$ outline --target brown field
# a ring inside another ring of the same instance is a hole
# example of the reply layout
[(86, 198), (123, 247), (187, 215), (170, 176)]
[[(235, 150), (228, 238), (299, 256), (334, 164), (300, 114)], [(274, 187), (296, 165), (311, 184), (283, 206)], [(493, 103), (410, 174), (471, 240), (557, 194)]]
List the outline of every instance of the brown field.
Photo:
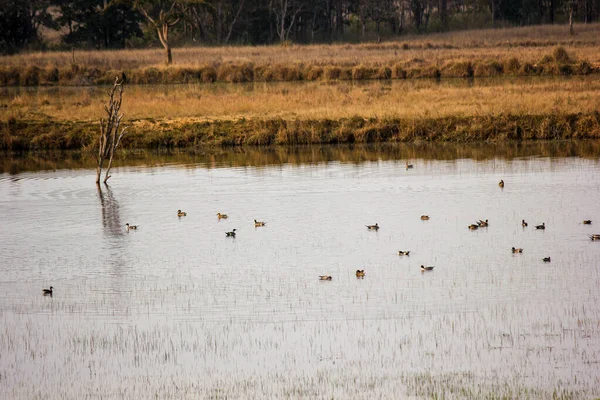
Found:
[[(531, 27), (479, 30), (417, 36), (402, 36), (398, 40), (380, 43), (316, 45), (221, 47), (217, 48), (195, 47), (173, 49), (174, 65), (167, 68), (163, 62), (162, 49), (104, 51), (45, 52), (0, 57), (0, 85), (8, 86), (63, 85), (91, 85), (111, 83), (120, 71), (126, 71), (131, 83), (160, 83), (274, 81), (315, 80), (352, 80), (402, 78), (492, 76), (503, 74), (514, 75), (556, 75), (587, 74), (597, 72), (600, 66), (600, 23), (575, 25), (576, 36), (568, 36), (568, 27), (561, 25), (551, 25)], [(568, 53), (568, 58), (555, 58), (555, 46), (562, 46)]]
[[(462, 117), (508, 114), (515, 115), (546, 115), (551, 114), (590, 113), (600, 109), (600, 76), (563, 78), (545, 77), (517, 78), (493, 78), (477, 79), (472, 82), (458, 79), (439, 82), (432, 80), (409, 80), (359, 83), (343, 82), (329, 84), (316, 82), (294, 83), (214, 84), (197, 84), (162, 86), (131, 86), (125, 89), (123, 111), (127, 121), (157, 120), (199, 122), (218, 120), (259, 119), (316, 120), (360, 117), (370, 119)], [(0, 97), (0, 121), (8, 119), (50, 121), (97, 121), (103, 114), (102, 105), (106, 96), (104, 88), (44, 88), (39, 90), (5, 89)]]
[[(318, 46), (205, 48), (176, 49), (176, 67), (165, 68), (160, 65), (161, 51), (155, 50), (75, 53), (86, 65), (70, 65), (70, 53), (29, 54), (3, 58), (0, 74), (17, 71), (15, 84), (43, 84), (49, 76), (59, 84), (111, 82), (121, 66), (129, 68), (123, 110), (131, 134), (123, 144), (127, 147), (181, 147), (211, 144), (282, 144), (441, 140), (461, 141), (523, 139), (600, 138), (600, 75), (562, 77), (566, 75), (587, 75), (596, 71), (600, 58), (600, 24), (577, 25), (575, 37), (564, 36), (565, 26), (552, 26), (464, 32), (403, 38), (403, 43)], [(41, 148), (92, 148), (106, 95), (104, 87), (81, 87), (5, 88), (0, 90), (0, 148), (10, 150)], [(390, 79), (412, 77), (468, 77), (473, 79)], [(132, 85), (132, 83), (165, 82), (188, 82), (178, 85)], [(244, 83), (214, 83), (213, 80)], [(71, 74), (63, 81), (65, 70)]]

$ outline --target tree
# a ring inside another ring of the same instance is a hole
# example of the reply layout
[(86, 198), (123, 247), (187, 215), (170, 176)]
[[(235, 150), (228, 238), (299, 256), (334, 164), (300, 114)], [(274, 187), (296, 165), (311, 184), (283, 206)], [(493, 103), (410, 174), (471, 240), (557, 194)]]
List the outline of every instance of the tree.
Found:
[(448, 15), (447, 4), (447, 0), (440, 0), (439, 5), (439, 13), (440, 21), (442, 28), (444, 31), (448, 30)]
[(54, 22), (51, 15), (48, 10), (50, 5), (49, 0), (0, 0), (0, 53), (11, 53), (27, 45), (38, 41), (38, 30), (42, 25), (50, 27), (54, 27)]
[(288, 40), (290, 33), (296, 22), (298, 14), (303, 10), (303, 2), (298, 0), (272, 0), (272, 10), (275, 15), (277, 24), (277, 34), (281, 42)]
[(169, 30), (180, 22), (183, 15), (186, 11), (190, 1), (180, 0), (136, 0), (135, 5), (151, 26), (157, 31), (158, 37), (166, 53), (166, 64), (169, 65), (172, 63), (172, 55), (171, 46), (169, 42)]
[(188, 14), (185, 21), (191, 25), (192, 35), (193, 40), (196, 40), (195, 33), (198, 32), (202, 40), (211, 40), (217, 44), (224, 44), (228, 43), (233, 34), (235, 25), (239, 20), (247, 0), (207, 0), (200, 3), (191, 4), (188, 9)]
[(119, 114), (122, 102), (123, 88), (126, 78), (123, 73), (120, 83), (118, 77), (116, 78), (112, 88), (108, 93), (109, 99), (107, 103), (104, 107), (107, 115), (106, 119), (101, 117), (100, 122), (99, 150), (97, 160), (97, 165), (96, 184), (100, 183), (101, 174), (104, 162), (108, 159), (108, 164), (104, 180), (105, 185), (111, 176), (109, 174), (112, 164), (114, 153), (126, 131), (125, 127), (119, 132), (121, 121), (124, 114)]
[(133, 2), (129, 0), (80, 0), (72, 1), (60, 0), (55, 3), (60, 6), (61, 14), (57, 20), (62, 26), (67, 26), (69, 31), (62, 40), (66, 43), (76, 45), (85, 45), (100, 48), (125, 48), (125, 40), (131, 37), (143, 35), (138, 24), (142, 16), (133, 9)]

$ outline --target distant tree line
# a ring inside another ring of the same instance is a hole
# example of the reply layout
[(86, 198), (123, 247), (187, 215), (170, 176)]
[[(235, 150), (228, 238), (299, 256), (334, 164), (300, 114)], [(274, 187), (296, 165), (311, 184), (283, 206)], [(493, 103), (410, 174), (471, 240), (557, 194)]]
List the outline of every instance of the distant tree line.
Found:
[(600, 12), (600, 0), (74, 0), (0, 0), (0, 53), (9, 53), (24, 49), (43, 49), (46, 44), (41, 31), (56, 30), (60, 32), (60, 46), (103, 49), (147, 46), (160, 43), (168, 52), (172, 44), (192, 43), (202, 45), (245, 44), (266, 44), (280, 42), (315, 43), (379, 40), (408, 33), (431, 32), (484, 27), (565, 22), (570, 19), (587, 23), (598, 19)]

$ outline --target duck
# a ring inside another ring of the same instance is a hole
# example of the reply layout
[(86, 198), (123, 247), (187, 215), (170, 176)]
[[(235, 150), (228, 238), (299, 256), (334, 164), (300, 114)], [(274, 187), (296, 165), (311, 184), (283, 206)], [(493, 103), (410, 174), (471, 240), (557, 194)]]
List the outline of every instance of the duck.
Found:
[(377, 231), (379, 228), (378, 223), (377, 223), (373, 225), (366, 225), (366, 226), (369, 230), (373, 230)]
[(422, 220), (428, 220), (431, 218), (427, 215), (423, 215), (419, 218)]
[(543, 260), (545, 262), (551, 262), (551, 257), (544, 257)]
[(262, 221), (257, 221), (255, 218), (254, 222), (254, 226), (257, 227), (265, 226), (266, 224), (266, 222)]
[(131, 230), (135, 230), (137, 229), (139, 225), (131, 225), (128, 223), (127, 222), (125, 226), (127, 231)]
[(53, 293), (53, 286), (50, 286), (49, 289), (43, 289), (43, 295), (50, 295), (50, 297)]
[(545, 222), (540, 225), (536, 225), (536, 229), (539, 229), (544, 230), (545, 228)]
[(226, 236), (229, 237), (235, 237), (236, 235), (236, 229), (231, 230), (233, 231), (227, 232), (226, 231)]
[(182, 217), (187, 215), (187, 212), (184, 212), (180, 210), (178, 210), (177, 215), (178, 217)]
[(218, 219), (227, 219), (228, 217), (228, 215), (226, 214), (217, 213), (216, 216), (217, 214)]
[(427, 266), (421, 265), (421, 271), (432, 271), (434, 268), (434, 266)]
[(590, 220), (585, 220), (584, 219), (583, 224), (591, 225), (592, 221)]
[(398, 251), (398, 255), (403, 256), (409, 256), (410, 251)]
[(527, 227), (528, 225), (528, 224), (523, 218), (522, 220), (522, 227)]
[(489, 225), (487, 218), (485, 221), (481, 220), (480, 220), (476, 222), (479, 227), (488, 227)]
[(356, 270), (356, 277), (359, 278), (364, 278), (365, 274), (364, 269), (362, 270)]
[(406, 169), (412, 169), (414, 166), (413, 165), (408, 163), (407, 161), (406, 164)]
[(504, 188), (504, 181), (502, 180), (500, 180), (499, 184), (498, 182), (499, 187)]
[(324, 275), (323, 276), (319, 276), (319, 279), (325, 281), (330, 281), (332, 280), (332, 276)]
[(600, 234), (592, 234), (590, 235), (589, 236), (592, 241), (599, 241), (600, 239)]
[(512, 247), (512, 253), (522, 253), (523, 251), (523, 249), (522, 248), (518, 248)]
[(476, 224), (472, 224), (467, 227), (471, 230), (477, 230), (479, 227), (480, 226)]

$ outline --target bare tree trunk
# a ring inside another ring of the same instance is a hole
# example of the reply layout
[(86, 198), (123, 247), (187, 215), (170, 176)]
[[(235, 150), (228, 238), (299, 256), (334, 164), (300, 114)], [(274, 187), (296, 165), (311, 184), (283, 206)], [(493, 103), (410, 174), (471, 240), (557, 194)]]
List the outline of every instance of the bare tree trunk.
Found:
[(573, 7), (572, 1), (569, 8), (569, 33), (572, 37), (574, 35), (573, 20)]
[[(109, 98), (108, 102), (104, 107), (107, 115), (106, 119), (101, 118), (100, 123), (99, 151), (97, 161), (96, 182), (99, 186), (102, 169), (104, 163), (108, 158), (108, 165), (103, 182), (106, 184), (108, 180), (111, 176), (109, 174), (112, 164), (114, 153), (125, 133), (125, 128), (119, 132), (120, 125), (123, 114), (119, 114), (120, 109), (122, 102), (124, 80), (120, 82), (117, 76), (112, 88), (108, 93)], [(114, 98), (116, 93), (119, 98)]]
[(447, 0), (440, 0), (440, 11), (439, 9), (441, 25), (444, 31), (448, 30), (448, 19), (447, 4)]
[(222, 42), (223, 20), (223, 5), (222, 1), (219, 1), (216, 10), (216, 25), (215, 29), (216, 37), (216, 41), (219, 46)]
[(157, 31), (159, 39), (165, 50), (166, 54), (166, 64), (171, 66), (172, 62), (172, 54), (170, 45), (168, 41), (169, 25), (170, 24), (164, 23), (161, 26), (157, 27)]
[(234, 25), (235, 25), (244, 5), (245, 1), (246, 0), (242, 0), (234, 17), (229, 27), (228, 33), (224, 41), (225, 45), (226, 44), (228, 43), (233, 31)]
[(344, 32), (343, 19), (343, 2), (342, 0), (338, 0), (336, 6), (336, 17), (337, 39), (342, 41)]
[[(138, 9), (152, 26), (157, 30), (158, 37), (166, 52), (166, 62), (168, 66), (172, 63), (172, 57), (171, 48), (168, 39), (169, 28), (176, 25), (181, 20), (181, 16), (176, 16), (176, 7), (179, 2), (174, 1), (167, 12), (161, 9), (157, 21), (154, 20), (143, 7), (138, 7)], [(187, 7), (180, 10), (181, 14), (185, 14), (187, 11)]]

